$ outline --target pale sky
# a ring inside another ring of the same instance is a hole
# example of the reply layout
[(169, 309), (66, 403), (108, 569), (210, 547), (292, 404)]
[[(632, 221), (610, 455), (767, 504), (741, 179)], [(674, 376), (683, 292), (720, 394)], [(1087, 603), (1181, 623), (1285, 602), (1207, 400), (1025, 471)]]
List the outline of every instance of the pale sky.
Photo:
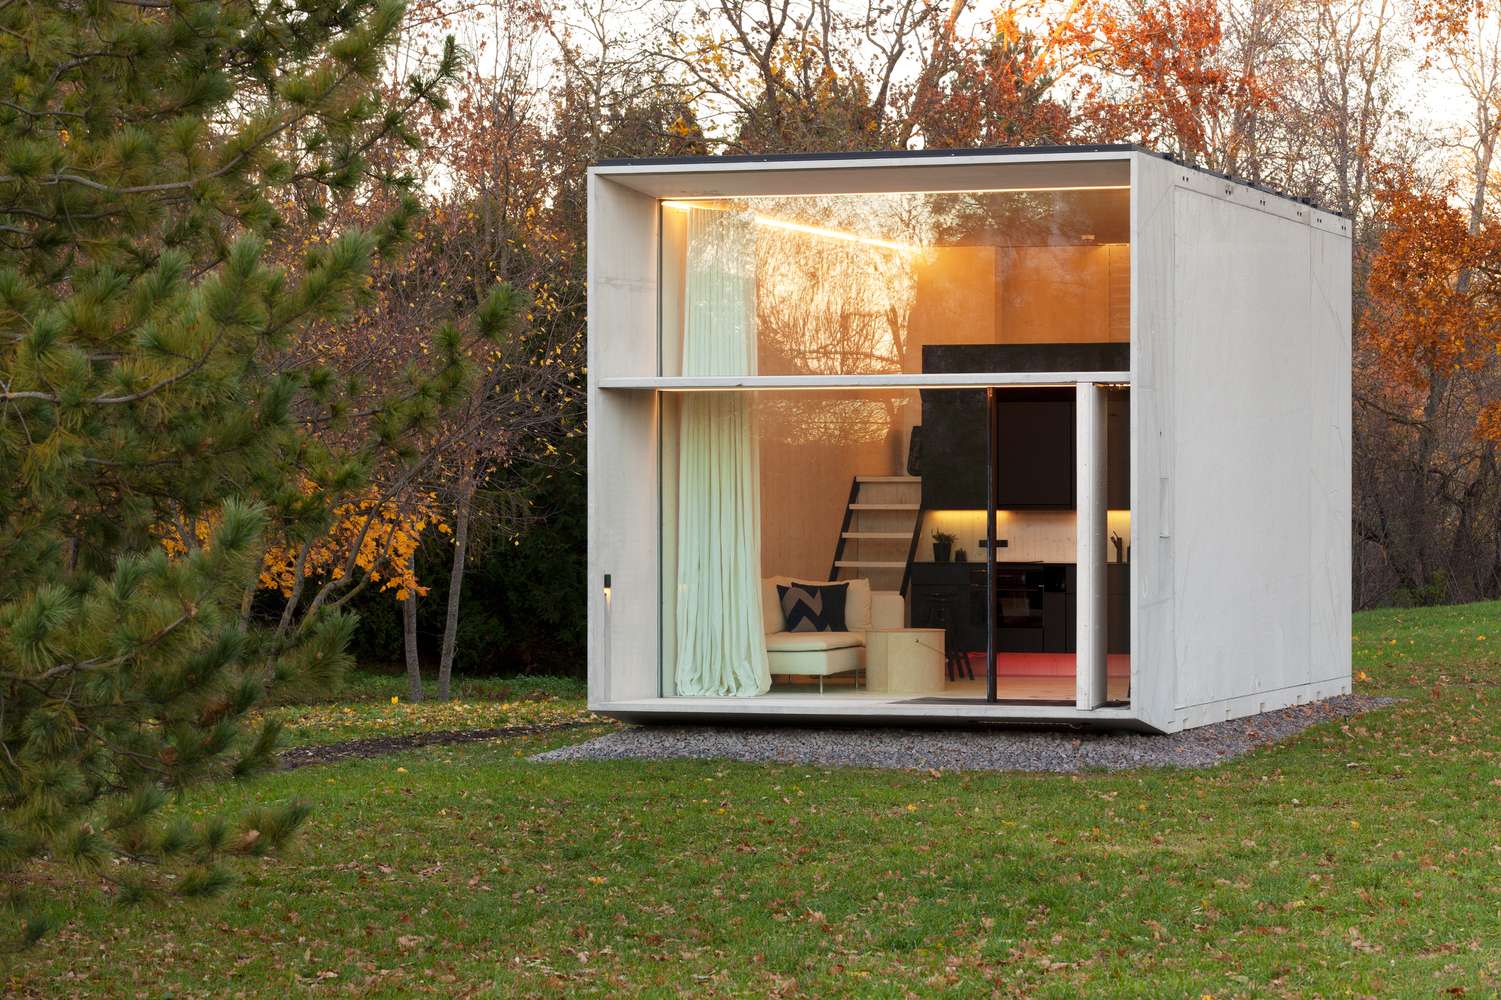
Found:
[[(1472, 116), (1469, 98), (1449, 71), (1421, 66), (1423, 52), (1413, 51), (1402, 69), (1399, 104), (1407, 116), (1406, 128), (1421, 136), (1443, 137), (1449, 148), (1436, 149), (1425, 156), (1425, 166), (1433, 170), (1466, 170), (1470, 156), (1454, 144), (1469, 133), (1467, 123)], [(506, 56), (531, 65), (533, 78), (540, 89), (546, 91), (557, 47), (550, 37), (529, 27), (519, 32), (509, 31), (504, 16), (493, 10), (479, 10), (477, 20), (436, 26), (433, 33), (420, 33), (430, 53), (442, 32), (458, 31), (460, 44), (473, 53), (480, 68), (491, 71)], [(674, 0), (564, 0), (551, 9), (554, 16), (566, 26), (573, 43), (589, 53), (598, 53), (601, 33), (626, 45), (640, 37), (644, 29), (664, 13), (688, 11), (691, 4)], [(960, 34), (981, 30), (998, 4), (976, 2), (960, 21)], [(1394, 37), (1416, 46), (1416, 35), (1410, 24), (1398, 24)], [(864, 13), (868, 0), (844, 0), (851, 13)], [(398, 56), (398, 69), (410, 61), (413, 51)], [(1395, 0), (1403, 8), (1410, 9), (1409, 0)], [(1494, 33), (1501, 38), (1501, 27)]]

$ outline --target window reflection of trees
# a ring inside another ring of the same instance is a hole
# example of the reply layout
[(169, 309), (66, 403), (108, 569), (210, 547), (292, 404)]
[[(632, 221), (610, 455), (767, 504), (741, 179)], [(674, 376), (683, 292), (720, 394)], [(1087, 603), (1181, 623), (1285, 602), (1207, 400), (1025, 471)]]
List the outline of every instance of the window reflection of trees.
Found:
[(764, 217), (850, 235), (905, 244), (913, 249), (902, 249), (765, 225), (757, 240), (758, 299), (757, 304), (761, 370), (788, 374), (897, 373), (903, 371), (908, 319), (914, 292), (913, 258), (921, 253), (922, 235), (912, 219), (915, 196), (834, 196), (813, 198), (757, 199), (755, 208)]
[(1115, 215), (1123, 219), (1129, 193), (1123, 190), (1092, 191), (980, 192), (939, 193), (926, 196), (933, 223), (933, 242), (939, 245), (1013, 247), (1078, 245), (1083, 242), (1125, 242), (1128, 234), (1111, 220)]
[(936, 194), (931, 197), (937, 245), (994, 248), (994, 340), (1005, 344), (1057, 339), (1067, 341), (1109, 338), (1108, 314), (1104, 328), (1089, 326), (1087, 303), (1097, 303), (1108, 294), (1110, 262), (1104, 245), (1129, 242), (1129, 192), (1122, 190)]
[(763, 447), (816, 445), (823, 448), (844, 449), (867, 445), (885, 445), (903, 425), (903, 408), (917, 405), (915, 393), (893, 394), (876, 392), (831, 394), (799, 392), (782, 394), (766, 394), (758, 400), (757, 414)]
[[(764, 374), (886, 374), (917, 370), (921, 344), (914, 343), (913, 316), (924, 266), (931, 273), (939, 248), (995, 247), (997, 281), (1018, 263), (1018, 248), (1081, 246), (1128, 242), (1129, 193), (1122, 189), (1083, 191), (906, 193), (724, 199), (719, 205), (757, 218), (756, 251), (758, 370)], [(1016, 295), (1056, 295), (1072, 275), (1053, 274), (1054, 286), (1014, 290)], [(825, 231), (809, 232), (768, 223), (773, 221)], [(917, 339), (930, 340), (936, 331), (923, 329)]]

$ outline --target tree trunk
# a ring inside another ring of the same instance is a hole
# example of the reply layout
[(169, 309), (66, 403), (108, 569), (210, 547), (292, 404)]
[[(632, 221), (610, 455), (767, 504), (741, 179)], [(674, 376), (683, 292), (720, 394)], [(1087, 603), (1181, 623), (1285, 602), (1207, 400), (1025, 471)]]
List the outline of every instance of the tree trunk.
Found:
[(442, 642), (438, 676), (438, 698), (443, 701), (450, 698), (450, 681), (455, 653), (460, 601), (466, 561), (469, 524), (476, 484), (472, 468), (465, 470), (458, 486), (454, 531), (454, 551), (448, 590), (444, 632)]
[(424, 696), (417, 645), (417, 618), (416, 609), (417, 595), (413, 591), (405, 601), (399, 601), (402, 611), (406, 668), (409, 684), (409, 701), (420, 702)]
[(1409, 588), (1418, 594), (1423, 594), (1434, 580), (1433, 551), (1438, 544), (1439, 524), (1432, 516), (1432, 486), (1430, 479), (1438, 446), (1438, 422), (1448, 383), (1447, 377), (1431, 372), (1421, 421), (1416, 427), (1417, 438), (1413, 464), (1408, 477), (1405, 508), (1403, 512), (1406, 544), (1400, 555), (1399, 570)]
[[(1410, 586), (1427, 601), (1437, 577), (1437, 552), (1441, 542), (1442, 521), (1432, 511), (1437, 498), (1430, 480), (1439, 450), (1439, 429), (1452, 379), (1447, 372), (1430, 371), (1422, 421), (1417, 426), (1416, 453), (1408, 481), (1405, 517), (1409, 542), (1402, 565), (1398, 567)], [(1488, 179), (1500, 130), (1491, 119), (1489, 105), (1480, 102), (1477, 126), (1482, 139), (1476, 152), (1474, 192), (1470, 204), (1469, 233), (1478, 234), (1484, 222)], [(1473, 276), (1469, 268), (1462, 268), (1455, 278), (1455, 293), (1462, 296), (1468, 292)]]

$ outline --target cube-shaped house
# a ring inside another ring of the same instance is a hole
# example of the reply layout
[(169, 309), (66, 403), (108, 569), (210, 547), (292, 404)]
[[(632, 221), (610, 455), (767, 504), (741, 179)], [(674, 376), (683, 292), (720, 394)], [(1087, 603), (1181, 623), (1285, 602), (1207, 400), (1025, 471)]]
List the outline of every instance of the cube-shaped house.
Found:
[(1351, 249), (1348, 220), (1309, 204), (1125, 145), (603, 162), (589, 171), (589, 701), (593, 710), (627, 719), (1091, 723), (1169, 732), (1350, 691)]

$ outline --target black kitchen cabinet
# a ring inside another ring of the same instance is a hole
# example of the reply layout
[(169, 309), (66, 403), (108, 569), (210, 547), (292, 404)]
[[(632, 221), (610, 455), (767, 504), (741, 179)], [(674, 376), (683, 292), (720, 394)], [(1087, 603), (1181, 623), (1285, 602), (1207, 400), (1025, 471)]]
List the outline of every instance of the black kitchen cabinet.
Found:
[[(1072, 564), (1010, 563), (998, 563), (998, 611), (997, 645), (1000, 652), (1052, 652), (1071, 653), (1076, 651), (1076, 567)], [(983, 564), (914, 562), (911, 575), (912, 627), (941, 628), (949, 632), (956, 649), (980, 653), (986, 649), (985, 570)], [(1110, 563), (1106, 565), (1107, 615), (1107, 652), (1114, 654), (1130, 653), (1130, 563)], [(1025, 591), (1036, 613), (1032, 620), (1021, 620), (1007, 611), (1006, 600), (1015, 601)]]
[[(975, 630), (970, 620), (970, 587), (966, 576), (949, 573), (920, 572), (919, 567), (932, 564), (913, 564), (911, 620), (913, 627), (944, 629), (946, 633), (953, 636), (961, 648), (968, 648), (973, 642)], [(984, 649), (984, 622), (979, 627), (980, 648)]]
[(1072, 389), (1013, 390), (997, 390), (997, 508), (1006, 510), (1073, 509), (1075, 505), (1075, 397)]
[[(997, 389), (996, 465), (998, 510), (1044, 510), (1073, 509), (1075, 502), (1075, 446), (1074, 397), (1072, 389)], [(986, 461), (988, 411), (984, 390), (924, 390), (921, 468), (923, 503), (927, 509), (982, 509), (987, 506)]]
[[(997, 389), (997, 508), (1005, 510), (1066, 510), (1075, 508), (1075, 396), (1072, 388)], [(922, 390), (922, 424), (920, 464), (923, 505), (929, 509), (984, 509), (987, 503), (986, 462), (988, 412), (984, 389)], [(1034, 345), (928, 345), (923, 348), (923, 371), (935, 373), (1014, 371), (1125, 370), (1129, 364), (1129, 344), (1038, 344)], [(1111, 509), (1129, 509), (1130, 455), (1129, 392), (1115, 389), (1107, 398), (1107, 503)]]
[(923, 506), (928, 509), (983, 509), (987, 506), (986, 461), (988, 411), (984, 390), (922, 390), (922, 431), (920, 465)]
[[(1075, 574), (1072, 564), (997, 563), (997, 647), (999, 652), (1073, 652), (1075, 644), (1071, 614)], [(952, 648), (968, 652), (983, 652), (986, 648), (986, 568), (977, 564), (917, 562), (911, 567), (912, 627), (944, 628)]]
[(1044, 594), (1044, 603), (1043, 652), (1067, 652), (1075, 648), (1075, 640), (1069, 612), (1073, 599), (1072, 594), (1061, 592), (1049, 592)]
[(1107, 399), (1107, 506), (1113, 510), (1128, 510), (1130, 506), (1130, 407), (1129, 390), (1114, 390), (1109, 393)]
[(1110, 563), (1106, 565), (1107, 587), (1107, 652), (1112, 653), (1130, 653), (1130, 563)]
[(913, 627), (942, 628), (951, 636), (954, 648), (973, 651), (986, 649), (985, 582), (985, 568), (984, 564), (914, 562), (911, 571), (911, 619)]

